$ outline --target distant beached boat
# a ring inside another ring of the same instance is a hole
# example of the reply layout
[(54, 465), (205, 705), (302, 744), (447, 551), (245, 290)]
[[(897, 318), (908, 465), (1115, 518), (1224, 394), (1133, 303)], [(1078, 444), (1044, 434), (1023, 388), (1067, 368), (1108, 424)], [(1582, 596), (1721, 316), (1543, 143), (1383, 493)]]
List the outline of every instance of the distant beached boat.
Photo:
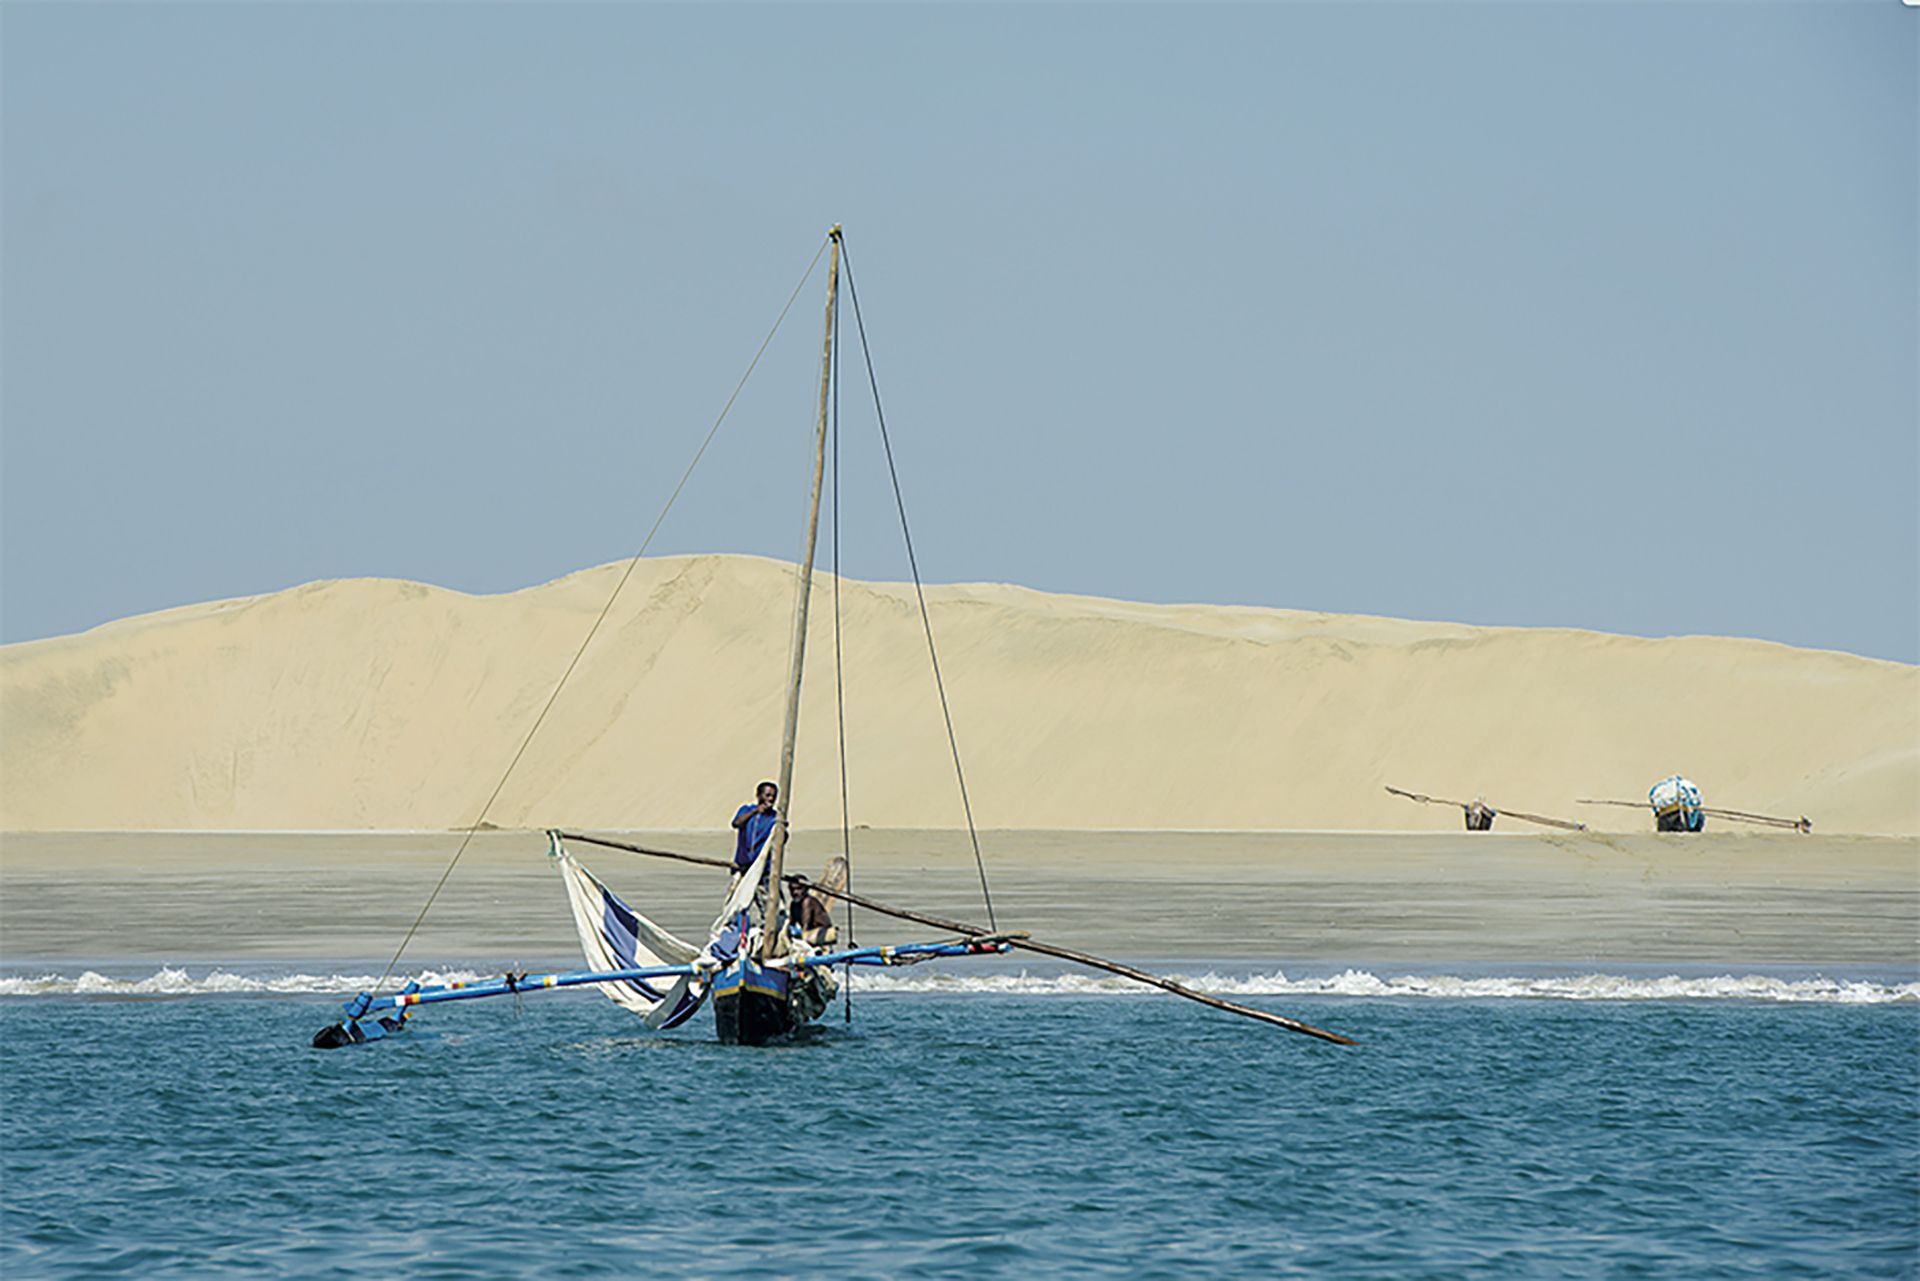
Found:
[(1706, 817), (1713, 817), (1741, 823), (1792, 830), (1808, 835), (1814, 826), (1806, 815), (1791, 818), (1705, 806), (1700, 788), (1689, 778), (1676, 774), (1660, 780), (1651, 787), (1646, 802), (1581, 798), (1578, 804), (1636, 808), (1646, 805), (1653, 812), (1657, 832), (1704, 832)]

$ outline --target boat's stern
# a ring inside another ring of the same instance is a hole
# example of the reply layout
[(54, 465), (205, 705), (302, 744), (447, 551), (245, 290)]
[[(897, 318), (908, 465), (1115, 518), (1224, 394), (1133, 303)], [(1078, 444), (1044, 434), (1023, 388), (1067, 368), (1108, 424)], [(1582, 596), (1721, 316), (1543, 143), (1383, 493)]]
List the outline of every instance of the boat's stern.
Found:
[(786, 969), (762, 965), (748, 956), (736, 958), (715, 977), (711, 991), (718, 1039), (723, 1043), (757, 1045), (789, 1032), (795, 1024), (789, 1005), (790, 977)]

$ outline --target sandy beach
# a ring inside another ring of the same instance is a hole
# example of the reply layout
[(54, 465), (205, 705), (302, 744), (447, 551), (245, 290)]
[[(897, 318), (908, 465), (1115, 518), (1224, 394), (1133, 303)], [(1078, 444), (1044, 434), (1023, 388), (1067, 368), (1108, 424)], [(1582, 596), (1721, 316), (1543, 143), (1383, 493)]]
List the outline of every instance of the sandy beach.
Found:
[[(1719, 833), (1693, 838), (1599, 835), (991, 832), (981, 834), (1000, 925), (1116, 957), (1418, 962), (1616, 963), (1920, 967), (1920, 843), (1910, 839)], [(110, 963), (200, 966), (254, 962), (385, 963), (460, 844), (454, 832), (370, 834), (9, 834), (0, 840), (0, 962), (10, 967)], [(572, 964), (578, 945), (540, 833), (500, 832), (476, 836), (406, 954), (409, 966), (464, 963), (489, 969)], [(884, 830), (855, 833), (855, 888), (876, 899), (967, 921), (984, 921), (978, 878), (965, 832)], [(579, 845), (576, 853), (618, 890), (670, 928), (696, 935), (710, 918), (721, 873)], [(712, 831), (626, 834), (655, 847), (721, 854), (723, 844)], [(814, 870), (839, 843), (839, 833), (800, 832), (793, 845), (796, 866)], [(857, 917), (860, 941), (878, 943), (927, 936), (925, 928)]]
[[(1920, 940), (1920, 668), (1752, 641), (1697, 637), (1663, 640), (1209, 606), (1157, 606), (968, 584), (928, 590), (1000, 925), (1117, 957), (1400, 962), (1916, 964)], [(609, 566), (522, 591), (488, 598), (381, 580), (325, 582), (260, 597), (191, 606), (0, 650), (0, 961), (384, 963), (421, 908), (613, 585)], [(409, 964), (566, 965), (575, 942), (539, 827), (629, 832), (662, 847), (726, 854), (725, 818), (777, 756), (793, 566), (748, 556), (645, 560), (488, 814), (502, 828), (478, 836), (408, 950)], [(845, 582), (848, 751), (857, 889), (876, 898), (967, 921), (987, 920), (909, 588)], [(797, 867), (818, 867), (840, 841), (833, 665), (813, 663), (805, 691), (794, 793)], [(1640, 798), (1651, 781), (1678, 768), (1692, 774), (1712, 804), (1814, 818), (1813, 836), (1714, 824), (1699, 838), (1657, 837), (1644, 808), (1578, 807), (1577, 796)], [(644, 911), (690, 937), (703, 934), (717, 895), (716, 873), (595, 849), (582, 856)], [(1387, 796), (1387, 784), (1590, 822), (1592, 833), (1557, 833), (1504, 817), (1489, 835), (1463, 833), (1458, 809)], [(861, 942), (925, 937), (925, 929), (862, 919)], [(814, 652), (831, 654), (830, 611), (814, 612)]]

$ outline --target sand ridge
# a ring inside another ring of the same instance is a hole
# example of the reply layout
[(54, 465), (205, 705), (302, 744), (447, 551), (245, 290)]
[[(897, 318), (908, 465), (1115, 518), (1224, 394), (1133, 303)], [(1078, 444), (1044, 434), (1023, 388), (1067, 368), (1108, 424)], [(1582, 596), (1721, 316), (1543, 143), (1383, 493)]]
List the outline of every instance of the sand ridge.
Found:
[[(1709, 637), (1646, 639), (1560, 629), (1491, 628), (1246, 607), (1148, 605), (970, 583), (926, 589), (977, 823), (1000, 828), (1245, 830), (1457, 828), (1458, 812), (1387, 797), (1383, 783), (1581, 819), (1602, 830), (1644, 831), (1643, 813), (1574, 807), (1575, 796), (1638, 797), (1664, 773), (1689, 773), (1714, 805), (1813, 816), (1821, 831), (1920, 834), (1920, 667), (1757, 641)], [(340, 580), (121, 620), (82, 634), (0, 648), (0, 826), (10, 830), (445, 828), (473, 822), (625, 565), (616, 563), (508, 594), (481, 597), (395, 580)], [(707, 827), (776, 768), (795, 567), (746, 556), (679, 556), (643, 560), (488, 817), (503, 826)], [(852, 821), (886, 827), (959, 827), (964, 821), (911, 585), (843, 581), (841, 595)], [(826, 828), (839, 822), (831, 597), (816, 595), (795, 789), (797, 825)]]

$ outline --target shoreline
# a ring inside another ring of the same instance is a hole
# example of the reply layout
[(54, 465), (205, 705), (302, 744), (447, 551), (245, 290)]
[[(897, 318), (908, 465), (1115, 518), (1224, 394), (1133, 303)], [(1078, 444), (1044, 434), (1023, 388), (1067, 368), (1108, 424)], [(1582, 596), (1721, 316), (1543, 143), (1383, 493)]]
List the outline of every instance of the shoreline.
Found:
[[(986, 828), (972, 828), (980, 837), (1046, 835), (1077, 837), (1220, 837), (1226, 839), (1289, 839), (1293, 837), (1326, 837), (1335, 841), (1379, 837), (1418, 837), (1423, 840), (1461, 837), (1478, 841), (1548, 841), (1554, 839), (1634, 842), (1642, 837), (1679, 844), (1738, 839), (1780, 839), (1796, 841), (1904, 841), (1920, 852), (1920, 836), (1903, 832), (1799, 832), (1757, 824), (1717, 824), (1705, 832), (1656, 832), (1649, 826), (1626, 832), (1617, 828), (1590, 828), (1581, 832), (1513, 825), (1496, 832), (1467, 832), (1453, 822), (1437, 828)], [(0, 852), (10, 840), (46, 837), (208, 837), (341, 837), (436, 837), (468, 834), (468, 828), (0, 828)], [(560, 831), (627, 839), (674, 837), (708, 844), (725, 834), (716, 828), (607, 828), (562, 824)], [(967, 828), (877, 828), (872, 824), (854, 824), (854, 837), (864, 834), (910, 834), (934, 837), (967, 837)], [(548, 829), (488, 825), (469, 829), (475, 836), (545, 838)], [(794, 826), (793, 839), (839, 842), (840, 827)]]
[[(1878, 966), (1902, 973), (1920, 964), (1920, 839), (1721, 832), (1686, 837), (1595, 833), (1116, 833), (990, 831), (981, 838), (998, 926), (1104, 955), (1174, 961), (1499, 965)], [(187, 967), (391, 957), (459, 847), (464, 833), (0, 833), (0, 966), (63, 965), (79, 958)], [(537, 833), (479, 832), (405, 953), (406, 965), (571, 966), (578, 956), (571, 918)], [(964, 921), (988, 923), (971, 846), (964, 831), (872, 830), (854, 833), (854, 890), (876, 900)], [(704, 933), (722, 882), (719, 871), (582, 845), (575, 853), (639, 910), (687, 938)], [(725, 856), (724, 837), (711, 831), (622, 833), (639, 843)], [(840, 833), (798, 830), (789, 851), (795, 868), (811, 872), (840, 847)], [(889, 943), (930, 936), (927, 929), (854, 910), (861, 943)]]

